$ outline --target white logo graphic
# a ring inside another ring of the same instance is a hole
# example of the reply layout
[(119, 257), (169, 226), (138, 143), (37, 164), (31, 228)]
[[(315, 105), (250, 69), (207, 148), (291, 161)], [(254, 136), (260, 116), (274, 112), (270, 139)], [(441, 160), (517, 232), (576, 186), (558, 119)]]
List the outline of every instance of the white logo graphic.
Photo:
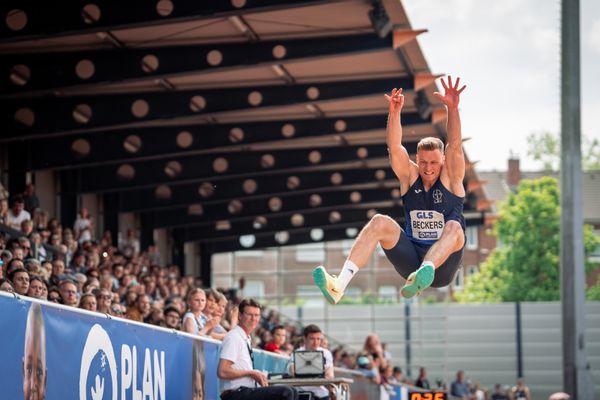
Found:
[(415, 189), (415, 193), (418, 194), (422, 192), (422, 190), (420, 189)]
[[(105, 372), (108, 366), (111, 382), (112, 396), (108, 397), (114, 400), (118, 400), (117, 370), (117, 366), (114, 352), (110, 338), (106, 332), (99, 324), (95, 324), (91, 329), (87, 337), (85, 345), (82, 353), (80, 374), (79, 391), (79, 400), (87, 400), (89, 395), (91, 400), (100, 400), (104, 398), (104, 391), (107, 386), (104, 376), (100, 376), (100, 372)], [(88, 387), (88, 376), (93, 363), (94, 367), (92, 373), (96, 373), (93, 383), (94, 386)], [(95, 365), (99, 363), (99, 368)]]
[(434, 200), (434, 203), (437, 204), (441, 203), (442, 201), (443, 194), (440, 189), (435, 189), (432, 195)]

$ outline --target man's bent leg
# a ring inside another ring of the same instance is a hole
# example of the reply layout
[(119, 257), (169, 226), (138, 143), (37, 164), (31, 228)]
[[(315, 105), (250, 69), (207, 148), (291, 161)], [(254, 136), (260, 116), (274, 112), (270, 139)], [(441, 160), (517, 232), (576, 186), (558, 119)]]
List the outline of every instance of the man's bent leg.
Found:
[(430, 262), (437, 268), (445, 262), (451, 254), (463, 248), (465, 241), (464, 232), (459, 222), (452, 220), (447, 221), (441, 237), (436, 243), (434, 243), (424, 257), (423, 263)]
[(400, 237), (401, 228), (393, 219), (388, 216), (377, 214), (362, 229), (352, 247), (349, 255), (338, 277), (337, 278), (327, 273), (324, 267), (320, 266), (313, 270), (313, 279), (328, 301), (333, 304), (337, 303), (343, 295), (345, 289), (352, 278), (358, 271), (362, 267), (367, 264), (369, 258), (374, 251), (379, 242), (384, 249), (390, 249), (395, 246)]
[(446, 224), (441, 237), (427, 252), (419, 269), (409, 276), (405, 285), (401, 290), (402, 297), (409, 298), (419, 294), (433, 283), (435, 276), (435, 269), (439, 268), (448, 258), (452, 254), (461, 249), (464, 245), (464, 232), (460, 224), (456, 221), (450, 219)]

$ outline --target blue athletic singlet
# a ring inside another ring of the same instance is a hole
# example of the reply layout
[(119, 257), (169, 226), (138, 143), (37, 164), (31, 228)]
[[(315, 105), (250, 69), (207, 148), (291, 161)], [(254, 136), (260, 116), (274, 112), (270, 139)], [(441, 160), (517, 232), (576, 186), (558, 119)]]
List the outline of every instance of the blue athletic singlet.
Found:
[(431, 245), (440, 238), (446, 221), (451, 220), (457, 220), (465, 231), (466, 227), (463, 212), (463, 207), (464, 197), (457, 196), (444, 187), (439, 178), (429, 190), (425, 192), (420, 175), (403, 197), (406, 225), (405, 230), (408, 237), (414, 242), (422, 244)]

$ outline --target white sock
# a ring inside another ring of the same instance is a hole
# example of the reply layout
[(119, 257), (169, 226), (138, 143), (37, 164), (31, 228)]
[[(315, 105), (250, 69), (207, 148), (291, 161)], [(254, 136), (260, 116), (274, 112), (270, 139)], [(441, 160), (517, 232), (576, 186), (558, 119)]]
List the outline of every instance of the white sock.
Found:
[(435, 266), (433, 262), (431, 261), (424, 261), (422, 262), (420, 267), (422, 267), (426, 265), (431, 265), (431, 266), (434, 270), (435, 272)]
[(338, 277), (338, 282), (340, 283), (342, 290), (345, 290), (350, 281), (359, 270), (359, 269), (350, 259), (346, 260), (342, 269)]

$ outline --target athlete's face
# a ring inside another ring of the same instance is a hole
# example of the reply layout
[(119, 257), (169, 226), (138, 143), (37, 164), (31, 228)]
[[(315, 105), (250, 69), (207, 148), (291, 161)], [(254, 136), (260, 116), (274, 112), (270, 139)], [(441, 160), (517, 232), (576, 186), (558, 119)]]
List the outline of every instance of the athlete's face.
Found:
[(444, 157), (442, 153), (439, 149), (434, 150), (418, 150), (416, 159), (419, 171), (419, 174), (424, 182), (433, 183), (437, 180), (440, 175), (442, 167), (444, 163)]

